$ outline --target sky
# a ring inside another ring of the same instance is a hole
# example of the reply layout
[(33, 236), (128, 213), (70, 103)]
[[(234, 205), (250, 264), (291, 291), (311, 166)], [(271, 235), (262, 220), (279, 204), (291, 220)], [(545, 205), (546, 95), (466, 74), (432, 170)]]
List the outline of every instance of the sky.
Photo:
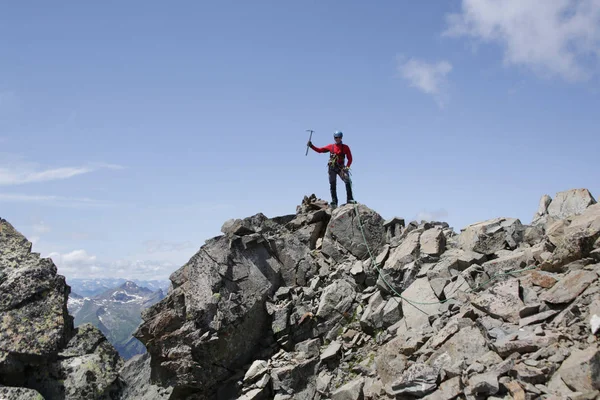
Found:
[[(600, 197), (598, 111), (600, 104), (600, 0), (571, 0), (327, 1), (223, 1), (215, 2), (106, 1), (102, 2), (1, 2), (0, 13), (0, 214), (32, 242), (34, 251), (55, 261), (60, 273), (68, 278), (107, 277), (165, 279), (185, 262), (231, 218), (244, 218), (260, 212), (269, 217), (293, 214), (306, 194), (330, 201), (326, 154), (306, 153), (307, 129), (315, 130), (311, 141), (319, 147), (333, 142), (333, 132), (340, 129), (353, 154), (352, 175), (355, 199), (383, 216), (447, 221), (457, 233), (469, 224), (497, 217), (513, 217), (530, 224), (542, 195), (584, 187)], [(344, 185), (338, 180), (338, 197), (345, 199)]]

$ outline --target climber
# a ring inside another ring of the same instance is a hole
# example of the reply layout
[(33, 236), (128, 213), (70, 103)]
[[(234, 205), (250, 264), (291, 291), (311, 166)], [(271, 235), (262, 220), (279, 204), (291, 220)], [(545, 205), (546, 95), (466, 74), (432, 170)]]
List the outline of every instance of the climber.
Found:
[[(330, 158), (328, 164), (328, 171), (331, 195), (332, 199), (331, 206), (333, 208), (337, 207), (338, 201), (336, 184), (338, 175), (344, 182), (346, 187), (347, 203), (355, 203), (352, 193), (352, 187), (349, 174), (349, 170), (352, 163), (352, 155), (349, 146), (342, 143), (343, 132), (337, 131), (333, 134), (335, 143), (321, 148), (314, 146), (310, 140), (309, 140), (307, 144), (310, 148), (319, 153), (330, 152)], [(345, 164), (345, 159), (347, 156), (347, 164)]]

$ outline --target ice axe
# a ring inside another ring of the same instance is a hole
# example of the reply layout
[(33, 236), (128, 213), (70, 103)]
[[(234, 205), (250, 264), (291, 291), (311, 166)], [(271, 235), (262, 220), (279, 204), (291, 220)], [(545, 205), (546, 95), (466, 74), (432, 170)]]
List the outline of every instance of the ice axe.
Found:
[[(305, 130), (309, 132), (310, 132), (309, 141), (309, 143), (312, 139), (312, 133), (315, 131), (311, 130)], [(305, 156), (307, 156), (309, 148), (308, 144), (307, 143), (307, 147)]]

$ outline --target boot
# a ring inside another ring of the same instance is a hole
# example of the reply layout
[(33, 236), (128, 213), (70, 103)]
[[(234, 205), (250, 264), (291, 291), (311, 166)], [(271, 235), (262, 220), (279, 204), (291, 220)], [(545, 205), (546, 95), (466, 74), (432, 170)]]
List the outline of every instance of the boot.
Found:
[(354, 198), (353, 200), (352, 188), (351, 184), (349, 183), (350, 182), (346, 183), (347, 203), (350, 204), (354, 204), (355, 202)]
[(332, 200), (331, 204), (332, 208), (338, 207), (337, 206), (338, 202), (337, 191), (335, 187), (332, 187), (330, 188), (331, 192), (331, 196)]

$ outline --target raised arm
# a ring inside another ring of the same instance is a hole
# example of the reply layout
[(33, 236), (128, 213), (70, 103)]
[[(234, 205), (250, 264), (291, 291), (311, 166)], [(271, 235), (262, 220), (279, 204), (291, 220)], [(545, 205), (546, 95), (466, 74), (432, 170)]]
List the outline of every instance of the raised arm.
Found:
[(320, 148), (313, 145), (312, 142), (309, 142), (309, 144), (310, 148), (319, 153), (331, 152), (332, 150), (332, 146), (331, 144)]

